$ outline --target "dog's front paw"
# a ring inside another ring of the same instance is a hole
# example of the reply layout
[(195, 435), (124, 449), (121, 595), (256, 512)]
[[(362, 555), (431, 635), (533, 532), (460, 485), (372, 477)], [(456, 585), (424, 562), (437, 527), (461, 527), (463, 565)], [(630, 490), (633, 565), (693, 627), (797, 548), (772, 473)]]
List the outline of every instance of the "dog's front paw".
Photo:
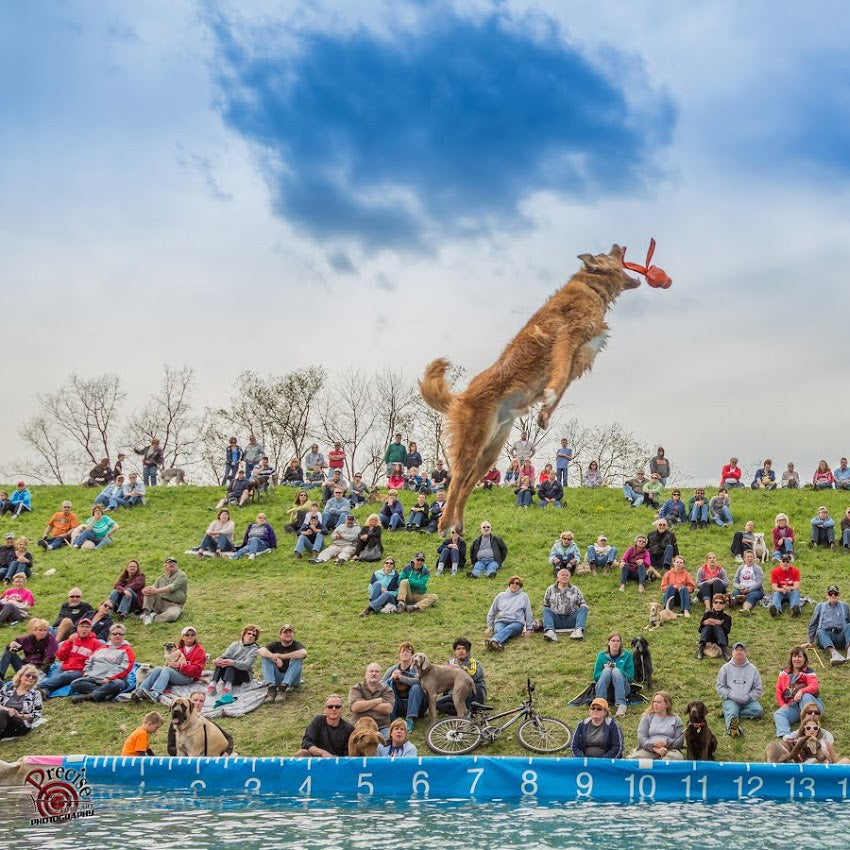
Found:
[(552, 407), (555, 403), (557, 399), (557, 392), (551, 387), (546, 387), (543, 394), (543, 402), (546, 407)]
[(541, 410), (537, 417), (537, 422), (538, 426), (542, 429), (547, 429), (549, 421), (550, 416), (549, 411)]

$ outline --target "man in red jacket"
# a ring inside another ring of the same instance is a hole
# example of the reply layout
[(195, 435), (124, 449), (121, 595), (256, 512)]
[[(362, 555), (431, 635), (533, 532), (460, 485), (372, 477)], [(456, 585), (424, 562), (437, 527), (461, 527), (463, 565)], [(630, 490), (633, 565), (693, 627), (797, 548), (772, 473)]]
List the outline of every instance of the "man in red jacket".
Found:
[(60, 689), (68, 685), (75, 680), (82, 677), (84, 668), (91, 655), (103, 646), (102, 642), (92, 633), (92, 620), (84, 616), (77, 624), (76, 633), (63, 642), (56, 653), (56, 659), (61, 662), (61, 670), (53, 675), (43, 679), (39, 686), (43, 699), (48, 698), (52, 692)]

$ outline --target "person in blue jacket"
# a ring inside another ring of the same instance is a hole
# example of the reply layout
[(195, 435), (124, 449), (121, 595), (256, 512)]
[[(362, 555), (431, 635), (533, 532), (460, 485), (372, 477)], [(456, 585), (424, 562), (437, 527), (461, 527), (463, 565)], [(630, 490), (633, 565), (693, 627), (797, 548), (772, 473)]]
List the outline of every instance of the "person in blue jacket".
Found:
[(622, 757), (624, 749), (624, 739), (622, 731), (616, 721), (610, 717), (608, 701), (601, 697), (595, 697), (591, 703), (589, 709), (589, 717), (579, 723), (570, 742), (573, 755), (580, 758), (589, 757), (614, 759)]

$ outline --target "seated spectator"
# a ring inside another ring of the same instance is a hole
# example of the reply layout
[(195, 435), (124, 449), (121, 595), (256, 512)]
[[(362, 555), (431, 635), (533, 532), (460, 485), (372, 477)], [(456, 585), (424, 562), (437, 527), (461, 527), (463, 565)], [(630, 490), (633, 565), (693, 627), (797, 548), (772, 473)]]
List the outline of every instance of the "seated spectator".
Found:
[(619, 588), (620, 592), (625, 591), (626, 582), (632, 580), (637, 581), (639, 592), (644, 592), (647, 575), (647, 570), (651, 568), (651, 564), (646, 537), (642, 535), (637, 535), (634, 544), (625, 551), (621, 564), (621, 582)]
[(738, 458), (731, 457), (729, 463), (723, 466), (721, 474), (719, 487), (733, 488), (734, 487), (742, 487), (746, 486), (741, 481), (742, 472), (738, 464)]
[(597, 697), (609, 694), (609, 689), (613, 689), (614, 701), (617, 705), (616, 716), (625, 716), (627, 712), (627, 700), (634, 677), (634, 664), (632, 654), (623, 648), (622, 638), (620, 632), (611, 632), (608, 637), (606, 649), (598, 654), (596, 661), (593, 675)]
[(642, 490), (643, 494), (643, 504), (648, 507), (659, 510), (661, 505), (661, 495), (663, 491), (663, 487), (659, 473), (651, 473), (650, 480), (644, 483)]
[(546, 463), (544, 467), (539, 474), (536, 482), (538, 485), (549, 479), (550, 472), (554, 474), (554, 468), (552, 463)]
[(354, 729), (353, 725), (340, 717), (343, 705), (340, 695), (332, 694), (326, 698), (324, 705), (324, 713), (315, 717), (306, 728), (301, 744), (301, 748), (293, 755), (297, 757), (331, 758), (348, 756), (348, 740)]
[(407, 531), (425, 531), (429, 523), (429, 515), (430, 507), (426, 500), (426, 496), (424, 492), (419, 492), (415, 503), (411, 508), (408, 514), (406, 526), (405, 527)]
[[(471, 653), (471, 643), (467, 637), (457, 637), (453, 643), (453, 655), (447, 662), (449, 666), (459, 666), (463, 669), (472, 677), (475, 687), (474, 691), (468, 695), (466, 702), (468, 709), (473, 701), (486, 705), (487, 691), (483, 665), (474, 658)], [(457, 715), (452, 696), (451, 690), (438, 697), (436, 705), (438, 712), (451, 715)]]
[(311, 510), (306, 516), (305, 521), (301, 528), (293, 551), (296, 558), (301, 558), (305, 551), (311, 552), (315, 558), (321, 551), (324, 540), (324, 530), (322, 524), (322, 516), (318, 509), (317, 503), (312, 503)]
[(124, 482), (124, 476), (120, 475), (106, 485), (98, 494), (94, 499), (94, 503), (103, 507), (105, 511), (113, 510), (118, 507), (117, 497), (121, 494)]
[(647, 481), (644, 471), (642, 469), (638, 469), (633, 477), (625, 481), (622, 488), (626, 501), (633, 507), (641, 506), (644, 502), (644, 494), (643, 489)]
[(412, 731), (414, 722), (427, 710), (428, 705), (416, 671), (412, 666), (414, 648), (410, 642), (405, 641), (399, 646), (398, 663), (387, 669), (382, 678), (382, 682), (392, 688), (395, 698), (390, 727), (391, 733), (396, 724), (401, 724), (406, 731)]
[(567, 530), (561, 533), (559, 539), (555, 541), (550, 551), (548, 559), (553, 568), (553, 575), (557, 576), (558, 572), (563, 568), (567, 569), (571, 574), (575, 572), (581, 558), (579, 547), (574, 540), (574, 536), (572, 531)]
[(191, 551), (199, 557), (210, 556), (221, 557), (222, 553), (228, 553), (234, 551), (233, 539), (235, 531), (235, 525), (227, 508), (222, 508), (218, 511), (216, 519), (210, 522), (200, 543)]
[(580, 758), (599, 758), (614, 759), (623, 757), (624, 747), (624, 739), (622, 731), (616, 721), (610, 717), (608, 703), (604, 698), (596, 697), (589, 705), (589, 717), (577, 724), (570, 746), (573, 756)]
[(284, 531), (291, 534), (298, 535), (300, 530), (304, 523), (309, 506), (309, 497), (306, 490), (300, 489), (296, 495), (292, 507), (287, 510), (286, 514), (290, 521), (284, 525)]
[(133, 558), (128, 563), (115, 582), (109, 598), (114, 607), (120, 620), (124, 619), (130, 614), (140, 611), (142, 606), (142, 591), (146, 584), (145, 574), (141, 572), (139, 562)]
[(732, 650), (732, 659), (724, 664), (719, 670), (716, 682), (716, 688), (721, 700), (726, 731), (732, 737), (739, 737), (744, 733), (739, 724), (741, 718), (759, 719), (765, 713), (758, 700), (764, 690), (758, 669), (747, 658), (746, 644), (739, 641), (734, 644)]
[(529, 476), (521, 476), (519, 486), (514, 490), (516, 497), (515, 503), (517, 507), (528, 508), (533, 502), (533, 498), (535, 494), (535, 488)]
[(399, 717), (390, 724), (388, 742), (387, 744), (378, 744), (377, 752), (377, 756), (382, 757), (418, 757), (417, 748), (407, 739), (408, 733), (408, 726), (406, 721)]
[(24, 736), (42, 716), (42, 695), (36, 687), (39, 672), (31, 665), (25, 665), (16, 673), (11, 682), (4, 683), (0, 689), (0, 738), (10, 738)]
[(795, 471), (795, 466), (793, 462), (788, 462), (786, 470), (782, 473), (781, 480), (781, 487), (789, 489), (799, 489), (800, 483), (799, 474)]
[(22, 573), (28, 578), (32, 575), (33, 558), (32, 554), (28, 552), (28, 538), (22, 536), (18, 538), (15, 544), (14, 553), (7, 566), (3, 578), (4, 584), (9, 584), (15, 575)]
[(833, 476), (835, 489), (842, 490), (850, 490), (850, 466), (848, 466), (848, 461), (846, 457), (841, 457), (839, 466), (833, 470)]
[(823, 703), (819, 697), (819, 684), (817, 676), (813, 669), (809, 666), (807, 653), (803, 647), (797, 645), (791, 649), (787, 665), (780, 672), (776, 683), (775, 696), (778, 707), (773, 716), (776, 730), (776, 736), (782, 738), (791, 733), (791, 724), (799, 723), (804, 709), (810, 704), (816, 705), (822, 713), (824, 709)]
[(487, 490), (489, 490), (500, 485), (501, 479), (501, 474), (497, 467), (494, 465), (484, 476), (479, 483), (480, 486)]
[(802, 712), (802, 720), (799, 728), (794, 730), (782, 739), (785, 753), (789, 754), (800, 737), (806, 736), (818, 738), (818, 754), (826, 753), (826, 760), (830, 763), (847, 763), (846, 759), (839, 760), (834, 749), (834, 735), (821, 726), (822, 713), (816, 704), (810, 703)]
[(839, 600), (839, 588), (834, 584), (827, 587), (827, 601), (818, 603), (815, 607), (812, 617), (808, 626), (808, 640), (811, 645), (815, 646), (819, 645), (830, 653), (830, 661), (832, 667), (845, 663), (847, 659), (839, 653), (838, 649), (850, 650), (850, 606), (844, 602)]
[(310, 559), (310, 563), (325, 563), (335, 559), (336, 564), (340, 565), (351, 559), (356, 551), (356, 546), (361, 529), (355, 517), (351, 514), (347, 514), (343, 523), (335, 528), (331, 533), (331, 542), (329, 546), (314, 558)]
[(71, 545), (71, 532), (80, 524), (72, 509), (71, 502), (66, 500), (62, 502), (61, 511), (54, 513), (49, 520), (41, 539), (36, 544), (47, 551)]
[(427, 585), (431, 574), (425, 563), (425, 552), (417, 552), (412, 560), (402, 570), (399, 577), (399, 587), (397, 597), (397, 610), (413, 613), (425, 610), (435, 604), (439, 598), (436, 594), (427, 592)]
[(801, 578), (799, 570), (793, 564), (791, 555), (786, 554), (781, 557), (780, 564), (772, 570), (770, 579), (772, 592), (771, 603), (769, 610), (772, 617), (778, 617), (781, 613), (783, 604), (787, 602), (793, 618), (801, 615), (801, 603), (799, 590)]
[(451, 574), (456, 575), (458, 571), (464, 569), (466, 565), (467, 544), (456, 527), (452, 527), (448, 536), (437, 548), (438, 558), (436, 571), (437, 575), (441, 575), (446, 567), (450, 568)]
[(405, 488), (417, 493), (426, 494), (430, 494), (431, 490), (431, 483), (428, 477), (422, 475), (417, 467), (412, 467), (407, 471)]
[(556, 475), (553, 469), (547, 475), (546, 480), (543, 481), (538, 488), (539, 507), (544, 508), (550, 505), (560, 510), (563, 497), (563, 487), (556, 480)]
[(446, 490), (450, 482), (450, 475), (449, 470), (445, 469), (443, 460), (437, 459), (435, 463), (435, 468), (430, 472), (431, 488), (431, 492), (436, 493), (439, 489)]
[(227, 694), (234, 688), (251, 682), (253, 669), (260, 647), (258, 641), (261, 630), (254, 623), (248, 623), (242, 629), (240, 640), (230, 644), (219, 657), (212, 660), (213, 672), (210, 683), (207, 687), (207, 696), (217, 694), (219, 682), (223, 683), (221, 687), (222, 693)]
[(133, 698), (138, 701), (149, 700), (157, 703), (160, 698), (171, 685), (187, 685), (199, 680), (203, 672), (206, 660), (206, 653), (202, 645), (198, 643), (195, 629), (187, 625), (181, 632), (181, 636), (176, 646), (175, 655), (179, 654), (175, 660), (166, 661), (165, 666), (155, 667), (133, 693)]
[(375, 571), (370, 578), (369, 591), (370, 602), (360, 613), (360, 617), (376, 614), (383, 613), (385, 607), (389, 606), (387, 613), (396, 613), (399, 582), (399, 575), (395, 567), (395, 560), (388, 555), (384, 561), (381, 569)]
[[(323, 503), (327, 502), (332, 498), (336, 496), (336, 492), (340, 491), (342, 496), (344, 496), (348, 487), (348, 482), (343, 478), (341, 469), (334, 469), (322, 488), (322, 493), (321, 498)], [(327, 510), (327, 504), (323, 507)]]
[[(94, 609), (89, 603), (82, 601), (82, 592), (77, 586), (69, 589), (67, 602), (63, 603), (53, 624), (52, 629), (59, 643), (65, 640), (76, 628), (81, 618), (89, 618), (95, 613)], [(91, 620), (89, 619), (89, 631), (91, 628)]]
[(113, 542), (113, 536), (120, 526), (110, 517), (105, 515), (101, 505), (94, 505), (91, 512), (91, 517), (83, 527), (78, 526), (80, 532), (73, 539), (72, 547), (79, 549), (86, 543), (91, 543), (91, 548), (99, 549)]
[(326, 476), (322, 466), (317, 464), (311, 468), (307, 467), (307, 474), (306, 479), (302, 486), (306, 489), (320, 488), (323, 487), (326, 480)]
[(586, 471), (582, 485), (589, 488), (595, 488), (603, 486), (605, 482), (599, 469), (597, 461), (593, 460), (589, 464), (587, 471)]
[(638, 749), (629, 754), (628, 758), (643, 759), (683, 760), (684, 728), (681, 718), (672, 712), (672, 699), (669, 693), (661, 691), (654, 694), (649, 706), (642, 715), (637, 730)]
[(790, 555), (793, 562), (794, 558), (794, 541), (795, 537), (793, 528), (789, 526), (787, 516), (783, 513), (778, 513), (775, 519), (775, 526), (772, 531), (773, 549), (773, 560), (779, 560), (780, 556), (784, 554)]
[(766, 459), (763, 464), (763, 467), (757, 471), (751, 484), (752, 489), (772, 490), (776, 488), (776, 475), (772, 468), (772, 460)]
[(826, 506), (822, 506), (818, 508), (817, 515), (811, 519), (811, 548), (815, 548), (819, 546), (829, 546), (830, 550), (835, 550), (836, 546), (835, 541), (835, 523)]
[(394, 463), (387, 480), (387, 487), (390, 489), (400, 490), (405, 488), (406, 480), (403, 468), (401, 463)]
[(357, 561), (371, 562), (378, 561), (383, 556), (382, 533), (382, 528), (378, 514), (373, 513), (367, 518), (365, 523), (360, 529), (356, 543), (352, 560)]
[(153, 585), (146, 585), (141, 591), (143, 598), (143, 612), (141, 618), (142, 624), (149, 625), (153, 622), (174, 622), (181, 616), (188, 594), (188, 579), (186, 573), (179, 569), (177, 559), (170, 557), (165, 560), (163, 574), (156, 579)]
[(718, 594), (725, 595), (729, 584), (729, 580), (725, 570), (718, 562), (716, 553), (708, 551), (705, 561), (697, 571), (696, 584), (698, 598), (702, 600), (706, 611), (710, 610), (713, 597)]
[(749, 612), (764, 596), (763, 582), (764, 578), (761, 566), (756, 562), (752, 549), (745, 551), (742, 564), (738, 567), (733, 580), (733, 586), (731, 594), (731, 605), (741, 605), (744, 612)]
[(71, 702), (77, 704), (86, 701), (102, 702), (112, 700), (127, 687), (127, 678), (132, 671), (135, 663), (135, 653), (125, 638), (126, 631), (124, 624), (112, 624), (109, 630), (106, 644), (93, 652), (86, 661), (80, 678), (75, 679), (71, 684)]
[(564, 567), (557, 572), (556, 583), (549, 586), (544, 593), (542, 616), (545, 640), (558, 642), (557, 630), (571, 630), (570, 637), (577, 640), (583, 639), (588, 617), (588, 607), (586, 599), (579, 588), (571, 584), (571, 572)]
[(284, 471), (281, 483), (285, 486), (303, 488), (305, 484), (305, 478), (303, 470), (297, 457), (292, 457)]
[(84, 486), (91, 487), (102, 487), (111, 481), (120, 471), (117, 473), (110, 469), (110, 463), (109, 458), (102, 458), (91, 470), (86, 481), (84, 482)]
[(0, 624), (14, 625), (30, 617), (30, 612), (35, 603), (32, 592), (26, 586), (27, 577), (22, 571), (14, 575), (11, 586), (0, 593)]
[(664, 447), (658, 447), (656, 456), (651, 459), (649, 463), (649, 469), (650, 475), (657, 473), (659, 477), (662, 487), (666, 487), (668, 478), (670, 477), (671, 471), (669, 460), (666, 457)]
[(703, 488), (696, 488), (694, 494), (689, 498), (688, 505), (688, 511), (691, 529), (703, 528), (707, 527), (709, 518), (709, 503), (705, 496), (705, 492)]
[(826, 460), (821, 460), (813, 475), (812, 481), (812, 485), (815, 490), (830, 489), (834, 489), (834, 476)]
[(300, 687), (303, 662), (307, 655), (306, 647), (294, 638), (294, 627), (290, 624), (284, 624), (279, 631), (278, 640), (259, 648), (258, 652), (261, 662), (264, 683), (267, 687), (267, 695), (264, 702), (269, 705), (277, 700), (285, 701), (289, 691)]
[(695, 589), (695, 582), (693, 577), (685, 568), (684, 558), (676, 556), (673, 560), (671, 569), (665, 572), (661, 583), (662, 605), (671, 609), (673, 605), (678, 604), (681, 608), (684, 617), (690, 617), (691, 595)]
[(731, 502), (726, 488), (720, 488), (715, 496), (710, 499), (709, 504), (709, 517), (711, 521), (721, 527), (733, 525), (734, 521), (731, 512)]
[[(58, 643), (49, 628), (48, 620), (33, 617), (29, 621), (27, 627), (27, 634), (11, 640), (7, 646), (0, 661), (0, 680), (5, 678), (9, 665), (16, 673), (25, 665), (29, 664), (46, 674), (49, 670), (55, 658), (58, 647)], [(18, 654), (23, 653), (23, 660)]]
[(842, 536), (842, 546), (846, 554), (850, 547), (850, 508), (848, 508), (841, 520), (840, 524), (840, 528)]
[(381, 681), (381, 668), (378, 663), (372, 662), (366, 667), (365, 680), (351, 687), (348, 697), (349, 707), (352, 718), (355, 722), (364, 717), (371, 717), (377, 724), (382, 735), (386, 734), (389, 724), (389, 719), (394, 707), (394, 694), (391, 688)]
[(472, 571), (466, 575), (477, 579), (484, 572), (488, 578), (494, 578), (498, 570), (506, 558), (508, 550), (504, 540), (500, 537), (491, 533), (491, 523), (486, 520), (480, 524), (481, 533), (472, 543), (470, 554), (470, 559), (473, 564)]
[(508, 487), (516, 487), (519, 483), (519, 461), (515, 458), (510, 461), (503, 482), (503, 486)]
[(394, 531), (398, 529), (404, 525), (404, 518), (403, 507), (398, 497), (397, 490), (393, 488), (389, 490), (385, 498), (384, 503), (379, 513), (380, 521), (382, 526), (385, 530)]
[(603, 534), (598, 537), (596, 543), (592, 544), (587, 548), (585, 558), (592, 574), (596, 574), (600, 568), (606, 576), (609, 573), (612, 567), (616, 569), (618, 565), (616, 559), (618, 552), (616, 547), (608, 545), (608, 540), (607, 536)]
[(486, 645), (488, 649), (501, 651), (510, 639), (519, 635), (529, 636), (533, 630), (533, 616), (529, 596), (522, 590), (523, 580), (517, 575), (510, 577), (507, 590), (501, 592), (496, 595), (487, 615), (487, 638)]
[(674, 557), (679, 554), (678, 543), (674, 532), (669, 528), (666, 520), (660, 517), (654, 521), (654, 528), (647, 536), (647, 546), (652, 567), (663, 571), (670, 568)]
[(519, 470), (519, 477), (521, 482), (524, 477), (528, 477), (532, 484), (536, 479), (536, 473), (535, 468), (530, 459), (525, 459), (523, 462), (521, 459)]
[(0, 508), (0, 516), (6, 513), (11, 513), (12, 519), (16, 519), (24, 512), (32, 512), (31, 493), (26, 487), (25, 482), (19, 481), (9, 497), (3, 503), (2, 508)]
[(129, 508), (145, 505), (146, 485), (139, 480), (136, 473), (129, 473), (127, 480), (116, 494), (116, 498), (117, 506)]
[(423, 460), (421, 455), (418, 450), (416, 442), (410, 441), (405, 455), (404, 464), (405, 468), (409, 471), (415, 468), (420, 469), (423, 465)]
[(241, 547), (234, 552), (222, 553), (222, 557), (226, 557), (232, 560), (239, 559), (246, 556), (252, 561), (257, 555), (277, 548), (277, 541), (272, 525), (267, 522), (266, 513), (258, 513), (255, 522), (249, 523), (245, 531)]
[(249, 500), (251, 493), (250, 483), (245, 475), (244, 470), (239, 469), (234, 477), (229, 480), (225, 496), (217, 503), (216, 508), (220, 509), (226, 506), (231, 505), (242, 506)]
[(7, 507), (9, 504), (9, 496), (8, 491), (0, 490), (0, 517), (7, 512)]
[(100, 640), (105, 643), (107, 642), (110, 630), (113, 624), (112, 614), (115, 609), (110, 599), (104, 599), (96, 608), (94, 613), (90, 618), (92, 622), (92, 633)]
[(368, 486), (362, 479), (362, 473), (359, 472), (354, 474), (349, 490), (349, 499), (353, 508), (360, 504), (365, 503), (370, 494), (370, 490)]
[(725, 610), (725, 595), (720, 593), (713, 596), (711, 608), (704, 611), (699, 626), (699, 640), (696, 658), (701, 661), (704, 657), (704, 651), (707, 643), (711, 642), (720, 647), (724, 660), (728, 661), (732, 658), (728, 648), (728, 636), (731, 630), (732, 622), (731, 618)]
[(329, 498), (323, 508), (323, 515), (325, 530), (332, 531), (339, 525), (344, 524), (346, 516), (351, 512), (351, 505), (349, 500), (344, 497), (344, 488), (338, 485), (334, 490), (331, 498)]
[(751, 519), (745, 523), (743, 531), (737, 531), (733, 534), (733, 538), (730, 549), (731, 553), (734, 557), (736, 562), (741, 563), (745, 552), (751, 551), (755, 540), (754, 534), (755, 524)]
[(77, 679), (82, 677), (85, 664), (94, 652), (101, 648), (101, 642), (92, 632), (92, 623), (88, 617), (82, 617), (77, 624), (76, 632), (66, 640), (60, 643), (56, 653), (56, 660), (60, 662), (60, 670), (41, 680), (38, 686), (44, 700), (49, 698), (53, 691), (62, 689)]
[(429, 523), (426, 529), (428, 533), (436, 533), (438, 530), (439, 521), (445, 508), (445, 490), (439, 488), (435, 495), (435, 501), (431, 504), (429, 514)]

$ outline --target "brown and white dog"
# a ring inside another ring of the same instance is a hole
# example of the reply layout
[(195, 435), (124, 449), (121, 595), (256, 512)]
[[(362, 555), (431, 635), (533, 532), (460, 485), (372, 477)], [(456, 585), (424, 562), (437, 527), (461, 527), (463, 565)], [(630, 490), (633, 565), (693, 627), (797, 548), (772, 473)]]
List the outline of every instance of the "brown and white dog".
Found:
[(769, 552), (766, 544), (764, 532), (754, 533), (754, 541), (752, 545), (752, 549), (756, 560), (763, 564), (769, 559)]
[(439, 695), (447, 691), (452, 690), (452, 700), (458, 717), (466, 717), (468, 713), (466, 702), (468, 695), (475, 692), (475, 685), (471, 676), (462, 667), (454, 665), (432, 664), (424, 653), (415, 653), (412, 660), (412, 667), (418, 675), (421, 687), (428, 697), (431, 720), (436, 719), (436, 700)]
[(599, 350), (604, 347), (609, 331), (604, 316), (622, 291), (639, 287), (639, 281), (627, 275), (623, 266), (623, 250), (615, 244), (609, 254), (579, 255), (584, 266), (537, 311), (504, 350), (496, 363), (475, 377), (463, 392), (453, 395), (445, 378), (450, 365), (446, 359), (437, 359), (427, 366), (420, 387), (423, 398), (430, 407), (446, 415), (450, 446), (448, 454), (452, 478), (439, 526), (441, 534), (453, 526), (462, 528), (465, 505), (476, 484), (496, 462), (510, 433), (515, 418), (526, 414), (533, 405), (542, 404), (537, 419), (540, 428), (546, 428), (568, 385), (590, 369)]
[(171, 702), (171, 721), (175, 731), (176, 752), (178, 756), (222, 756), (228, 748), (228, 742), (218, 726), (202, 716), (188, 699), (180, 697)]

